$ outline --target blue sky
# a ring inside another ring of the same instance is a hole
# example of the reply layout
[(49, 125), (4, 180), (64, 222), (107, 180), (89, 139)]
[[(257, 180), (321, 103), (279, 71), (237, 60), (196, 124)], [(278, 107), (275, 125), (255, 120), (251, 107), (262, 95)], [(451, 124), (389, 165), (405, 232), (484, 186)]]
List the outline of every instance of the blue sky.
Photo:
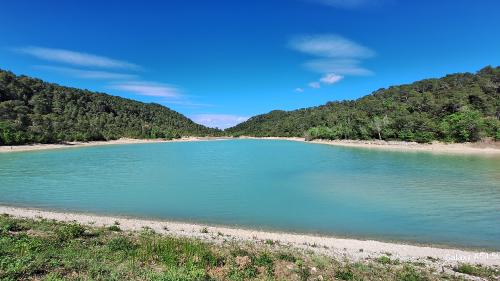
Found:
[(227, 0), (131, 1), (19, 1), (3, 2), (0, 11), (0, 68), (68, 86), (88, 89), (148, 102), (157, 102), (180, 112), (198, 122), (213, 126), (226, 127), (242, 121), (251, 116), (277, 109), (288, 110), (323, 104), (328, 101), (358, 98), (380, 88), (456, 72), (475, 71), (487, 65), (498, 66), (500, 61), (500, 1), (444, 0), (437, 1), (357, 0), (264, 0), (242, 1)]

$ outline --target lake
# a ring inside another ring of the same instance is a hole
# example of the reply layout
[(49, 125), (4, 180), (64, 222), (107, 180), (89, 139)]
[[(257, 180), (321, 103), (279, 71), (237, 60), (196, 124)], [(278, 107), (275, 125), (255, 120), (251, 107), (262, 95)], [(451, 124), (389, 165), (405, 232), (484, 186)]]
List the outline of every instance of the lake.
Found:
[(423, 243), (500, 250), (500, 158), (475, 156), (437, 155), (428, 153), (398, 152), (340, 147), (276, 140), (224, 140), (216, 141), (116, 145), (0, 154), (0, 204), (5, 205), (165, 219), (170, 220), (207, 223), (252, 228)]

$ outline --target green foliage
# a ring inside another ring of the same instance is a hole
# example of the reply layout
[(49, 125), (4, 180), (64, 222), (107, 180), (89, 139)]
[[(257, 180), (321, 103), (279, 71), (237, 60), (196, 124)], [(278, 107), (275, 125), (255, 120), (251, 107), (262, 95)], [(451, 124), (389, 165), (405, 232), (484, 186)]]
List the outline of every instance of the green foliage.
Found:
[(244, 135), (262, 137), (276, 136), (287, 137), (301, 137), (305, 135), (306, 139), (377, 139), (413, 141), (427, 143), (436, 140), (457, 142), (476, 141), (484, 137), (500, 139), (500, 94), (500, 67), (487, 67), (474, 74), (468, 73), (454, 74), (438, 79), (428, 79), (406, 85), (394, 86), (387, 89), (380, 89), (367, 96), (351, 101), (330, 102), (324, 105), (291, 111), (272, 111), (266, 114), (256, 116), (225, 131), (228, 135), (239, 136)]
[(112, 238), (108, 243), (108, 246), (111, 251), (120, 251), (129, 252), (129, 253), (133, 251), (137, 248), (136, 244), (129, 238), (125, 236), (120, 236)]
[(398, 280), (403, 281), (426, 281), (430, 279), (419, 272), (414, 269), (414, 268), (409, 266), (405, 266), (398, 274)]
[(480, 265), (475, 265), (463, 263), (453, 268), (454, 271), (461, 273), (480, 277), (489, 278), (494, 279), (500, 277), (500, 270), (487, 267), (484, 267)]
[(120, 227), (117, 225), (112, 225), (108, 227), (108, 230), (112, 231), (116, 231), (117, 232), (121, 231)]
[(446, 140), (450, 140), (451, 141), (455, 140), (461, 142), (476, 141), (480, 139), (480, 134), (483, 130), (484, 120), (483, 120), (480, 112), (476, 111), (472, 111), (465, 108), (464, 110), (458, 112), (445, 117), (441, 123), (442, 133)]
[(0, 145), (15, 145), (29, 143), (49, 143), (69, 141), (87, 141), (116, 139), (121, 137), (140, 138), (164, 138), (168, 139), (179, 138), (183, 136), (200, 136), (219, 135), (220, 131), (216, 129), (211, 129), (195, 123), (179, 113), (158, 104), (149, 104), (114, 96), (72, 88), (64, 87), (24, 76), (17, 76), (10, 72), (0, 70)]
[(57, 228), (55, 232), (57, 236), (60, 241), (65, 241), (81, 237), (85, 234), (85, 228), (82, 226), (78, 224), (68, 224), (61, 227)]
[(269, 275), (272, 275), (274, 268), (273, 269), (274, 263), (273, 259), (271, 255), (265, 252), (257, 256), (255, 260), (255, 265), (258, 266), (264, 267)]
[[(207, 243), (200, 240), (159, 235), (150, 231), (136, 232), (115, 232), (105, 228), (82, 227), (76, 224), (60, 223), (49, 220), (29, 220), (0, 215), (0, 228), (9, 231), (0, 231), (0, 280), (158, 280), (320, 280), (320, 274), (325, 280), (333, 277), (337, 280), (386, 280), (390, 281), (463, 280), (460, 276), (432, 272), (432, 268), (415, 268), (408, 264), (401, 265), (372, 263), (364, 260), (353, 264), (346, 260), (341, 262), (329, 256), (318, 256), (300, 251), (292, 251), (286, 246), (275, 245), (280, 248), (274, 253), (267, 245), (242, 243), (232, 244)], [(456, 271), (474, 275), (490, 280), (498, 280), (498, 271), (493, 268), (469, 265), (460, 265), (455, 268)], [(58, 238), (64, 236), (64, 243)]]
[(284, 252), (280, 252), (279, 254), (278, 252), (277, 258), (280, 260), (295, 263), (297, 259), (295, 256), (290, 253)]
[(354, 280), (354, 272), (349, 268), (345, 268), (338, 270), (335, 274), (335, 278), (342, 280)]
[(304, 263), (302, 260), (297, 260), (295, 264), (296, 264), (297, 268), (296, 271), (301, 281), (307, 281), (311, 275), (311, 273), (309, 269)]
[(321, 139), (328, 139), (330, 140), (339, 138), (339, 134), (331, 128), (324, 126), (318, 126), (320, 127), (316, 127), (310, 128), (306, 133), (306, 137), (305, 135), (306, 140)]

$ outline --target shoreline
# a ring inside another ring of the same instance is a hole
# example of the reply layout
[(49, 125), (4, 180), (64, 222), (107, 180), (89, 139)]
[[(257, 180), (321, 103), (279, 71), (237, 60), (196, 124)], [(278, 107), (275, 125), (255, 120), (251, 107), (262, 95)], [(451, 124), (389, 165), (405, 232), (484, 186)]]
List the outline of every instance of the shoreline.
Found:
[(303, 138), (293, 137), (254, 137), (242, 136), (241, 139), (253, 139), (276, 140), (284, 140), (326, 145), (359, 148), (378, 150), (405, 152), (428, 152), (436, 154), (474, 155), (489, 156), (500, 156), (500, 142), (488, 142), (466, 143), (450, 143), (434, 142), (429, 144), (425, 144), (413, 142), (398, 141), (364, 140), (327, 140), (319, 139), (307, 141)]
[(17, 218), (38, 219), (46, 219), (64, 222), (77, 222), (84, 225), (107, 227), (119, 222), (121, 229), (125, 231), (140, 231), (146, 228), (151, 229), (158, 233), (182, 237), (193, 238), (214, 243), (223, 243), (229, 240), (238, 243), (248, 242), (258, 244), (267, 244), (269, 240), (274, 244), (326, 255), (341, 259), (346, 258), (353, 261), (359, 261), (376, 258), (382, 256), (389, 256), (403, 261), (418, 262), (430, 262), (437, 266), (454, 266), (461, 263), (479, 264), (489, 266), (500, 266), (500, 252), (480, 251), (419, 245), (371, 240), (364, 240), (327, 236), (258, 230), (225, 226), (148, 219), (70, 212), (56, 211), (19, 207), (12, 207), (0, 205), (0, 214), (7, 214)]
[(0, 153), (20, 152), (33, 151), (45, 150), (62, 149), (72, 148), (89, 147), (95, 146), (114, 145), (133, 144), (156, 143), (183, 142), (201, 141), (205, 141), (224, 140), (229, 138), (221, 137), (184, 137), (182, 138), (169, 140), (163, 139), (144, 139), (122, 138), (116, 140), (104, 141), (73, 142), (69, 142), (53, 144), (32, 144), (8, 146), (0, 146)]
[(434, 142), (430, 144), (423, 144), (414, 142), (394, 141), (364, 140), (317, 140), (307, 141), (303, 138), (295, 137), (258, 137), (243, 136), (239, 137), (185, 137), (178, 139), (167, 140), (163, 139), (140, 139), (122, 138), (115, 140), (105, 141), (71, 142), (56, 144), (31, 144), (15, 146), (0, 146), (0, 153), (19, 152), (44, 150), (74, 148), (107, 145), (132, 144), (157, 143), (184, 142), (246, 139), (267, 140), (280, 140), (293, 141), (316, 144), (368, 149), (392, 151), (405, 152), (427, 152), (435, 154), (475, 155), (486, 156), (500, 156), (500, 142), (454, 143), (449, 144), (438, 142)]

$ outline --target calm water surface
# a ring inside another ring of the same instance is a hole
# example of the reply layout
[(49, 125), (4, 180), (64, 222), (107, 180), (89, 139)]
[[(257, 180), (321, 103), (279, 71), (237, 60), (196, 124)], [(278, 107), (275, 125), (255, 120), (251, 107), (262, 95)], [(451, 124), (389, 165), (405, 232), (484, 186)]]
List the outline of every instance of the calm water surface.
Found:
[(0, 204), (168, 219), (291, 231), (330, 234), (346, 236), (486, 248), (500, 250), (500, 158), (469, 156), (434, 155), (426, 153), (404, 153), (268, 140), (228, 140), (222, 141), (120, 145), (0, 154)]

